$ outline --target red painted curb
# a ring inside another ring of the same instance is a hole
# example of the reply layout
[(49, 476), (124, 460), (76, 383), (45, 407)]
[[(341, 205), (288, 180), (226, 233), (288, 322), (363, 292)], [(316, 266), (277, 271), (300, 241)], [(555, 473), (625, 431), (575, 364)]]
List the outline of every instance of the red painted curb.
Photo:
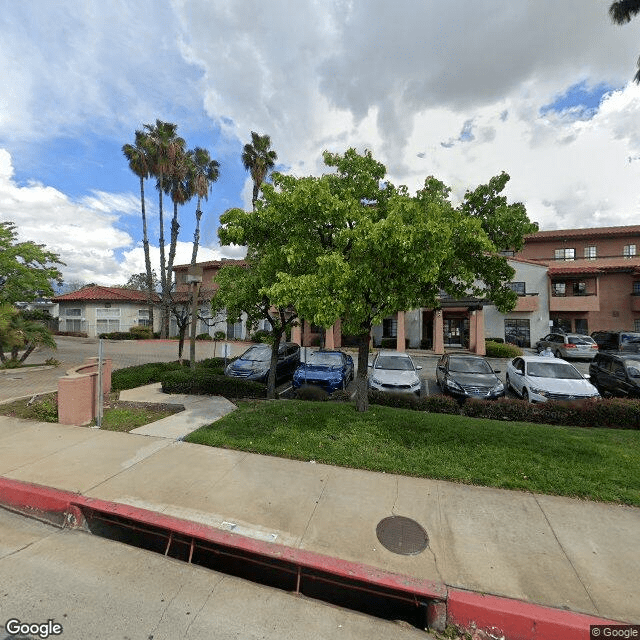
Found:
[(621, 623), (592, 616), (496, 596), (482, 594), (449, 588), (447, 603), (448, 622), (468, 629), (475, 625), (479, 629), (497, 631), (499, 636), (503, 635), (510, 640), (584, 640), (590, 637), (589, 625), (616, 624)]
[(446, 600), (447, 594), (446, 586), (440, 583), (385, 571), (363, 564), (344, 560), (282, 545), (258, 540), (203, 524), (185, 520), (140, 508), (83, 496), (69, 492), (0, 477), (0, 503), (25, 511), (37, 513), (62, 515), (66, 512), (74, 514), (82, 507), (127, 518), (150, 525), (247, 553), (290, 563), (294, 565), (351, 580), (359, 581), (382, 588), (417, 596), (426, 600)]

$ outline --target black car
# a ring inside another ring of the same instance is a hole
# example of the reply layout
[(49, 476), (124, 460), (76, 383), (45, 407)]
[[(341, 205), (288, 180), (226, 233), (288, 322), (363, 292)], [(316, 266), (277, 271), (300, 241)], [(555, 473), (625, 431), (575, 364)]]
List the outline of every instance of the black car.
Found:
[[(271, 344), (256, 344), (251, 347), (238, 358), (229, 364), (225, 370), (225, 375), (244, 378), (262, 382), (266, 382), (269, 373), (271, 362)], [(292, 376), (300, 363), (300, 346), (294, 343), (282, 343), (279, 347), (276, 371), (276, 378), (279, 379)]]
[(437, 363), (436, 374), (436, 381), (438, 385), (444, 392), (460, 399), (470, 398), (487, 399), (494, 399), (505, 395), (505, 387), (494, 370), (485, 358), (478, 356), (444, 354)]
[(590, 380), (598, 389), (602, 396), (636, 397), (640, 397), (640, 353), (623, 353), (601, 352), (596, 355), (589, 368)]
[(640, 352), (640, 333), (629, 331), (596, 331), (591, 334), (591, 336), (598, 346), (599, 350), (621, 351), (636, 352)]

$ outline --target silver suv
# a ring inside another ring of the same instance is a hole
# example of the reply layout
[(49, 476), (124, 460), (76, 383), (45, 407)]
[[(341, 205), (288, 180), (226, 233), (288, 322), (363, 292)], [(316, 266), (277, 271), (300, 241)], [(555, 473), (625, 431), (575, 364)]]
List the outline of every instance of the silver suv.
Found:
[(594, 339), (587, 335), (572, 333), (565, 334), (557, 333), (550, 333), (536, 343), (535, 347), (538, 353), (542, 353), (545, 349), (550, 348), (556, 358), (571, 359), (579, 359), (592, 360), (598, 352), (598, 346)]

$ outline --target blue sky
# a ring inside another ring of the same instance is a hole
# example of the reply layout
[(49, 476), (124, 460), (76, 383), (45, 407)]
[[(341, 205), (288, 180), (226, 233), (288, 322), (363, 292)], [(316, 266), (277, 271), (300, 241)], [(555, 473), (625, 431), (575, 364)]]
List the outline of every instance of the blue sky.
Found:
[[(138, 183), (121, 153), (122, 144), (133, 141), (135, 129), (159, 119), (176, 123), (189, 148), (205, 146), (222, 166), (204, 211), (200, 259), (242, 256), (242, 248), (217, 245), (218, 216), (230, 206), (250, 206), (251, 184), (239, 158), (252, 130), (270, 134), (282, 170), (298, 175), (320, 174), (322, 150), (369, 149), (387, 166), (389, 179), (415, 190), (431, 174), (452, 186), (454, 198), (504, 170), (509, 173), (508, 196), (525, 203), (530, 217), (544, 228), (635, 224), (639, 221), (640, 88), (631, 82), (640, 48), (640, 20), (620, 28), (610, 24), (607, 1), (493, 0), (466, 5), (464, 14), (453, 3), (367, 0), (288, 1), (218, 0), (123, 0), (110, 2), (58, 0), (0, 0), (0, 73), (4, 79), (0, 103), (0, 220), (14, 220), (23, 238), (42, 242), (62, 256), (66, 281), (123, 283), (131, 273), (143, 271)], [(190, 259), (195, 204), (182, 207), (178, 262)], [(147, 188), (154, 259), (157, 263), (157, 195), (150, 181)]]

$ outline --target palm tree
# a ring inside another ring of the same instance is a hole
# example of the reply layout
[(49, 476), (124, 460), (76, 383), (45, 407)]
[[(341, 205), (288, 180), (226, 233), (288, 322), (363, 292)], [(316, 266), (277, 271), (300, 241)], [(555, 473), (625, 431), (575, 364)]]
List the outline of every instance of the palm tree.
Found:
[[(5, 364), (11, 362), (17, 365), (22, 364), (39, 344), (56, 350), (57, 346), (48, 328), (41, 322), (27, 319), (18, 311), (6, 302), (0, 305), (0, 361)], [(5, 348), (9, 350), (11, 355), (10, 360), (7, 359), (4, 353)], [(25, 348), (25, 351), (18, 360), (19, 349)]]
[[(609, 14), (614, 23), (621, 25), (628, 23), (636, 15), (640, 12), (640, 0), (616, 0), (609, 6)], [(634, 76), (634, 80), (636, 83), (640, 83), (640, 57), (638, 63), (638, 70)]]
[(211, 159), (209, 152), (203, 148), (198, 147), (188, 152), (191, 162), (189, 179), (190, 185), (190, 189), (197, 197), (196, 220), (196, 226), (194, 234), (194, 241), (191, 264), (195, 266), (198, 250), (200, 233), (199, 231), (202, 214), (201, 207), (201, 199), (207, 200), (213, 183), (217, 181), (219, 177), (219, 161)]
[(146, 287), (148, 295), (149, 309), (149, 318), (151, 327), (153, 327), (153, 306), (152, 301), (154, 285), (153, 273), (151, 266), (148, 233), (146, 214), (144, 187), (144, 180), (148, 178), (150, 174), (150, 162), (145, 145), (145, 132), (138, 130), (135, 133), (135, 144), (125, 144), (122, 149), (123, 153), (129, 162), (129, 167), (133, 173), (139, 177), (140, 183), (140, 193), (143, 231), (143, 244), (146, 272)]
[(155, 125), (149, 124), (143, 125), (146, 132), (144, 140), (144, 145), (150, 161), (149, 166), (151, 174), (157, 178), (157, 186), (159, 194), (159, 216), (160, 228), (159, 237), (160, 259), (160, 273), (162, 296), (162, 308), (161, 337), (168, 337), (170, 296), (171, 282), (168, 276), (165, 253), (163, 205), (163, 194), (165, 190), (164, 179), (172, 173), (177, 157), (184, 154), (185, 141), (177, 135), (177, 125), (161, 121), (157, 119)]
[(266, 134), (261, 136), (257, 133), (252, 131), (251, 136), (252, 140), (251, 143), (245, 144), (242, 155), (242, 161), (246, 170), (250, 172), (254, 184), (253, 187), (252, 204), (254, 211), (259, 194), (260, 188), (268, 173), (275, 165), (277, 158), (276, 152), (270, 149), (271, 144), (270, 137)]

